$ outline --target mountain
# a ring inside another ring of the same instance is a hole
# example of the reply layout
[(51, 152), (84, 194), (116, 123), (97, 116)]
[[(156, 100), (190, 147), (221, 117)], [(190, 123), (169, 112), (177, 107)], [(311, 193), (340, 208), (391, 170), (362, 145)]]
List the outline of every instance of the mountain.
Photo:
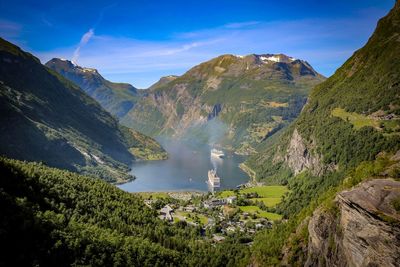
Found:
[(400, 53), (400, 44), (398, 40), (400, 15), (395, 12), (398, 8), (398, 3), (394, 9), (386, 18), (380, 21), (375, 32), (364, 47), (353, 54), (329, 79), (317, 86), (311, 91), (308, 101), (298, 119), (274, 146), (270, 146), (248, 162), (257, 172), (257, 179), (268, 179), (272, 172), (276, 172), (276, 168), (288, 170), (294, 174), (298, 174), (305, 170), (309, 170), (315, 175), (321, 175), (329, 171), (345, 169), (349, 167), (353, 167), (365, 160), (373, 160), (380, 151), (396, 151), (400, 146)]
[(95, 101), (87, 95), (77, 86), (41, 64), (38, 59), (3, 39), (0, 39), (0, 134), (2, 141), (0, 145), (0, 154), (17, 159), (33, 161), (43, 161), (49, 165), (98, 176), (109, 181), (125, 181), (131, 177), (127, 174), (128, 166), (135, 158), (135, 154), (141, 155), (149, 151), (157, 157), (165, 157), (165, 151), (154, 140), (126, 127), (119, 125), (117, 121)]
[(65, 59), (53, 58), (44, 65), (55, 71), (76, 84), (84, 90), (89, 95), (96, 100), (108, 111), (112, 114), (118, 117), (124, 116), (134, 105), (138, 96), (138, 92), (136, 88), (129, 84), (125, 83), (113, 83), (103, 78), (96, 69), (80, 67), (73, 62)]
[(288, 221), (259, 236), (253, 246), (256, 265), (313, 266), (398, 266), (400, 222), (400, 40), (400, 0), (395, 5), (388, 15), (380, 20), (375, 31), (364, 47), (355, 52), (329, 79), (313, 88), (307, 102), (298, 118), (289, 126), (260, 147), (258, 153), (254, 155), (244, 164), (252, 170), (254, 179), (268, 183), (278, 183), (287, 184), (290, 191), (282, 203), (277, 206), (276, 211), (281, 212)]
[(305, 61), (297, 59), (281, 54), (266, 54), (242, 56), (223, 55), (194, 67), (180, 77), (175, 76), (164, 78), (148, 89), (129, 112), (121, 118), (121, 123), (139, 130), (151, 136), (165, 135), (179, 138), (219, 144), (243, 154), (253, 153), (258, 144), (293, 120), (300, 112), (306, 100), (310, 88), (326, 79), (319, 74)]

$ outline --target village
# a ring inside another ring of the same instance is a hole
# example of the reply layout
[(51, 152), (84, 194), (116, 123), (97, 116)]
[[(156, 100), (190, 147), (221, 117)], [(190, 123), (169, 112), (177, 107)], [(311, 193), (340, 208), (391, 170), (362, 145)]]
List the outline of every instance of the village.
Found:
[(147, 206), (157, 211), (159, 218), (173, 224), (187, 224), (200, 228), (203, 233), (215, 242), (222, 242), (227, 237), (238, 234), (250, 236), (263, 229), (271, 228), (275, 222), (282, 220), (282, 216), (276, 213), (276, 206), (281, 200), (288, 190), (285, 186), (253, 186), (239, 189), (222, 191), (213, 193), (191, 192), (171, 192), (139, 193)]

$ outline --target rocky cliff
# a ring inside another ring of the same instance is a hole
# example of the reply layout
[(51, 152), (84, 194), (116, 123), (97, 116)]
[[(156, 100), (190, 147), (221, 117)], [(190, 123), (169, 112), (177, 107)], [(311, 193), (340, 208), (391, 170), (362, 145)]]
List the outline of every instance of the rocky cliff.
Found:
[(316, 150), (317, 145), (314, 139), (309, 143), (305, 142), (305, 141), (299, 133), (297, 129), (294, 129), (292, 136), (290, 140), (289, 145), (286, 151), (284, 160), (288, 166), (293, 172), (295, 176), (303, 171), (308, 170), (314, 175), (318, 176), (322, 175), (328, 171), (333, 171), (339, 168), (333, 163), (329, 164), (324, 164), (322, 157)]
[(354, 188), (338, 194), (335, 200), (337, 208), (336, 212), (329, 212), (319, 209), (315, 211), (308, 225), (309, 235), (308, 256), (305, 266), (400, 266), (400, 182), (390, 179), (374, 179), (362, 183)]

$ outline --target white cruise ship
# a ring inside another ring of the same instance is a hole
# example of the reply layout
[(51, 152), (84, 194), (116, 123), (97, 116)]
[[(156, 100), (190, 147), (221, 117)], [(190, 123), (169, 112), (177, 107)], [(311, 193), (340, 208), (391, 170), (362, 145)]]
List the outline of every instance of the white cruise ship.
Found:
[(213, 169), (208, 171), (208, 181), (209, 185), (213, 188), (219, 188), (220, 186), (220, 177), (218, 177), (216, 171)]
[(212, 157), (223, 158), (225, 155), (223, 151), (213, 148), (212, 150), (211, 148), (211, 155)]

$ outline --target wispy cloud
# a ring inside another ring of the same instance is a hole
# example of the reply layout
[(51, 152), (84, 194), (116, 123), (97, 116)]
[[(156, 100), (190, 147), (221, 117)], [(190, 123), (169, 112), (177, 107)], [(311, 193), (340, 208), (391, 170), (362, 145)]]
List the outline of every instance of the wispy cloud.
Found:
[(5, 38), (9, 39), (13, 39), (19, 36), (22, 30), (22, 25), (19, 24), (11, 21), (5, 20), (0, 19), (0, 35)]
[(82, 48), (86, 45), (93, 36), (94, 34), (94, 30), (95, 29), (91, 28), (82, 36), (80, 42), (78, 46), (75, 50), (73, 54), (72, 60), (76, 62), (77, 62), (80, 55), (80, 52)]
[(73, 54), (72, 60), (77, 63), (80, 56), (80, 52), (83, 47), (88, 43), (90, 39), (94, 36), (96, 27), (101, 23), (104, 17), (105, 12), (109, 9), (117, 5), (114, 3), (112, 4), (111, 4), (102, 8), (100, 12), (97, 20), (93, 27), (91, 28), (85, 33), (83, 35), (78, 46), (75, 50)]

